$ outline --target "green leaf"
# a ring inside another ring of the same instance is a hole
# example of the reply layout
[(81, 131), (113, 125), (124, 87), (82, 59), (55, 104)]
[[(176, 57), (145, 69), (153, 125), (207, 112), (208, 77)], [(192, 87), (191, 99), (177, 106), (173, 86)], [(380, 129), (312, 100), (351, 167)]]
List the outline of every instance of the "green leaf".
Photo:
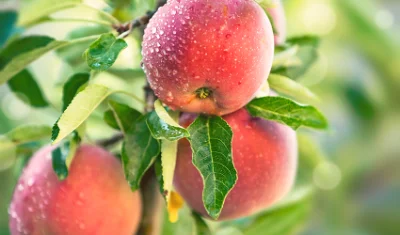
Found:
[(88, 73), (77, 73), (79, 74), (75, 74), (71, 77), (69, 79), (64, 85), (63, 90), (63, 106), (62, 110), (65, 111), (77, 93), (79, 93), (80, 89), (87, 84), (90, 78), (90, 74)]
[(305, 74), (311, 66), (318, 58), (318, 53), (317, 49), (319, 45), (319, 38), (315, 36), (310, 36), (306, 36), (294, 37), (287, 40), (285, 46), (277, 48), (275, 56), (279, 58), (281, 53), (287, 53), (284, 51), (288, 50), (291, 51), (295, 48), (296, 53), (294, 58), (290, 58), (290, 61), (296, 61), (296, 63), (288, 63), (279, 65), (275, 64), (272, 69), (272, 73), (279, 74), (293, 79), (297, 78)]
[(18, 96), (22, 95), (21, 100), (31, 106), (39, 108), (43, 107), (47, 107), (49, 105), (42, 92), (38, 84), (35, 80), (32, 74), (26, 69), (24, 69), (13, 77), (12, 79), (8, 81), (8, 85), (13, 92)]
[(318, 97), (311, 91), (308, 88), (293, 80), (284, 76), (276, 74), (270, 74), (268, 81), (270, 88), (280, 93), (293, 98), (299, 101), (299, 102), (308, 103), (317, 103), (320, 101)]
[(296, 103), (288, 99), (281, 97), (264, 97), (262, 98), (254, 99), (246, 106), (251, 115), (278, 122), (289, 126), (295, 130), (302, 126), (310, 127), (320, 129), (328, 129), (328, 123), (325, 117), (315, 108), (311, 106), (303, 106)]
[(26, 37), (20, 38), (13, 41), (4, 48), (0, 53), (0, 85), (6, 82), (22, 70), (31, 63), (46, 53), (58, 47), (68, 44), (68, 42), (62, 41), (57, 41), (51, 37), (43, 36), (28, 36)]
[[(147, 124), (154, 138), (159, 139), (165, 139), (171, 141), (178, 140), (185, 137), (189, 137), (189, 132), (178, 124), (170, 115), (165, 109), (162, 105), (161, 101), (157, 100), (154, 104), (155, 111), (151, 112), (147, 120)], [(171, 112), (171, 114), (177, 116), (178, 113)]]
[(162, 165), (161, 158), (156, 158), (155, 162), (154, 163), (154, 167), (157, 180), (157, 181), (159, 185), (159, 190), (161, 195), (166, 199), (165, 197), (164, 188), (164, 182), (162, 172)]
[(201, 217), (200, 215), (193, 211), (192, 214), (196, 227), (196, 234), (199, 235), (211, 235), (213, 234), (208, 226), (205, 222)]
[(140, 182), (143, 176), (153, 163), (159, 154), (160, 152), (160, 145), (159, 141), (153, 138), (147, 126), (146, 121), (146, 117), (143, 117), (138, 120), (133, 128), (126, 134), (125, 139), (123, 146), (122, 153), (122, 160), (124, 168), (126, 178), (131, 186), (132, 190), (137, 190), (140, 186)]
[(94, 84), (89, 85), (82, 91), (75, 96), (71, 103), (58, 120), (53, 127), (52, 138), (54, 144), (58, 143), (65, 137), (81, 125), (89, 116), (94, 110), (107, 96), (111, 94), (109, 89), (105, 86)]
[(51, 14), (56, 12), (67, 8), (71, 8), (77, 5), (83, 1), (79, 0), (61, 0), (63, 1), (55, 0), (35, 0), (30, 2), (30, 4), (23, 4), (20, 12), (20, 16), (18, 22), (19, 25), (24, 26), (29, 26), (39, 22), (45, 17)]
[(96, 71), (102, 71), (106, 70), (112, 66), (116, 60), (119, 54), (122, 50), (128, 46), (126, 42), (122, 39), (118, 39), (111, 33), (107, 33), (101, 35), (99, 39), (92, 43), (90, 46), (84, 53), (85, 58), (87, 63), (90, 68)]
[(5, 43), (12, 33), (14, 29), (15, 24), (17, 19), (17, 12), (16, 12), (12, 10), (6, 10), (4, 11), (0, 10), (0, 48), (2, 47), (4, 43)]
[(212, 117), (200, 116), (189, 126), (188, 130), (190, 134), (190, 141), (193, 154), (193, 163), (199, 171), (203, 179), (204, 187), (202, 196), (204, 205), (207, 212), (213, 219), (217, 219), (221, 212), (226, 197), (236, 183), (237, 179), (237, 173), (232, 161), (232, 147), (231, 145), (233, 133), (230, 127), (221, 117), (214, 116)]
[[(80, 42), (65, 46), (56, 50), (56, 54), (72, 67), (75, 69), (84, 68), (88, 68), (82, 55), (94, 40), (90, 41), (80, 41)], [(102, 26), (89, 26), (85, 27), (80, 27), (77, 29), (72, 31), (68, 34), (67, 39), (70, 40), (74, 40), (86, 37), (91, 36), (102, 34), (108, 32), (109, 28)]]
[(57, 148), (52, 151), (52, 163), (53, 169), (59, 179), (59, 180), (63, 180), (67, 178), (68, 174), (68, 171), (75, 154), (80, 142), (80, 139), (77, 133), (74, 133), (74, 137), (69, 141), (67, 141), (59, 145)]
[(50, 138), (51, 134), (51, 129), (49, 126), (41, 125), (23, 125), (25, 126), (20, 126), (5, 134), (5, 137), (12, 142), (17, 145), (35, 141), (43, 139)]
[(109, 105), (111, 109), (105, 113), (104, 120), (112, 127), (119, 130), (123, 131), (123, 133), (127, 134), (135, 125), (139, 118), (142, 118), (143, 116), (140, 112), (124, 104), (118, 103), (114, 101), (110, 100)]
[(264, 213), (257, 217), (257, 218), (244, 232), (245, 235), (257, 235), (261, 234), (270, 235), (287, 235), (292, 234), (296, 231), (302, 226), (306, 219), (309, 214), (311, 206), (311, 198), (308, 193), (308, 195), (298, 200), (291, 203), (286, 204), (285, 206), (277, 207)]

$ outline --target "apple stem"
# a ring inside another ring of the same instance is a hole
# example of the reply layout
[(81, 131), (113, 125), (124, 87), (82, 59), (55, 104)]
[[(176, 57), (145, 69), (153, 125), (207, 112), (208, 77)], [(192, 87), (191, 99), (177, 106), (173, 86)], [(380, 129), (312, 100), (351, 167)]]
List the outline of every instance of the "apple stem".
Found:
[(196, 90), (197, 97), (201, 99), (205, 99), (211, 96), (212, 92), (209, 88), (203, 87)]

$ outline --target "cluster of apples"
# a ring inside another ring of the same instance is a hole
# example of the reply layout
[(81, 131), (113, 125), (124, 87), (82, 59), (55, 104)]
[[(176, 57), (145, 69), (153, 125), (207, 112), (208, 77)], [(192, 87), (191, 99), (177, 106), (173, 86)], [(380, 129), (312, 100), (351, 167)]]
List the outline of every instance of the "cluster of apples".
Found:
[[(271, 7), (266, 9), (273, 20), (277, 34), (273, 33), (271, 23), (263, 9), (254, 0), (169, 0), (167, 4), (159, 9), (146, 28), (143, 43), (143, 66), (150, 85), (159, 99), (171, 108), (184, 112), (180, 119), (180, 125), (187, 127), (194, 120), (197, 114), (220, 115), (231, 127), (234, 135), (232, 144), (234, 164), (238, 173), (237, 183), (226, 199), (221, 215), (219, 220), (232, 219), (250, 215), (268, 207), (282, 197), (290, 190), (295, 177), (297, 162), (297, 144), (295, 132), (289, 128), (278, 123), (251, 117), (244, 107), (255, 95), (266, 81), (271, 69), (275, 45), (285, 40), (285, 18), (280, 1), (273, 1)], [(121, 165), (118, 159), (98, 146), (81, 145), (78, 149), (69, 170), (69, 176), (63, 181), (59, 181), (52, 169), (51, 154), (53, 147), (45, 147), (34, 155), (25, 169), (16, 187), (10, 209), (10, 229), (12, 234), (117, 234), (128, 235), (136, 232), (141, 218), (142, 203), (139, 192), (131, 192), (128, 184), (125, 180)], [(192, 153), (188, 140), (180, 140), (174, 182), (175, 187), (192, 209), (207, 217), (202, 201), (203, 182), (201, 176), (192, 164)]]

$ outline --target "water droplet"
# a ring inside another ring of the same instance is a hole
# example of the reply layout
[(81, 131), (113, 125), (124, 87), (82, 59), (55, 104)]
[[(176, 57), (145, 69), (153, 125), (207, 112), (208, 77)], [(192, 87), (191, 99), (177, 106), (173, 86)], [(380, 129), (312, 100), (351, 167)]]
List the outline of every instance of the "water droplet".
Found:
[(30, 178), (27, 183), (29, 187), (33, 185), (34, 183), (34, 179), (32, 178)]
[(19, 184), (18, 187), (17, 187), (19, 191), (23, 191), (24, 190), (24, 186), (21, 184)]
[(33, 208), (32, 207), (28, 207), (28, 211), (31, 212), (33, 212)]
[(176, 10), (172, 10), (171, 14), (174, 15), (176, 15), (177, 11), (176, 13)]
[(154, 26), (151, 31), (154, 35), (157, 31), (157, 30)]

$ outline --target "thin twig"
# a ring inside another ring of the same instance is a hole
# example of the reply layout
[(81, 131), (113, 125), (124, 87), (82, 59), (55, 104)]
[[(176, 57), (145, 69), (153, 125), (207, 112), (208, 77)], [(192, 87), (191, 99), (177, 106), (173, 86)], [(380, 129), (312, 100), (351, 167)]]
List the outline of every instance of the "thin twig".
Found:
[(106, 148), (116, 144), (121, 141), (122, 141), (124, 137), (123, 133), (118, 133), (116, 134), (110, 138), (105, 139), (101, 140), (98, 140), (95, 144), (103, 147)]

